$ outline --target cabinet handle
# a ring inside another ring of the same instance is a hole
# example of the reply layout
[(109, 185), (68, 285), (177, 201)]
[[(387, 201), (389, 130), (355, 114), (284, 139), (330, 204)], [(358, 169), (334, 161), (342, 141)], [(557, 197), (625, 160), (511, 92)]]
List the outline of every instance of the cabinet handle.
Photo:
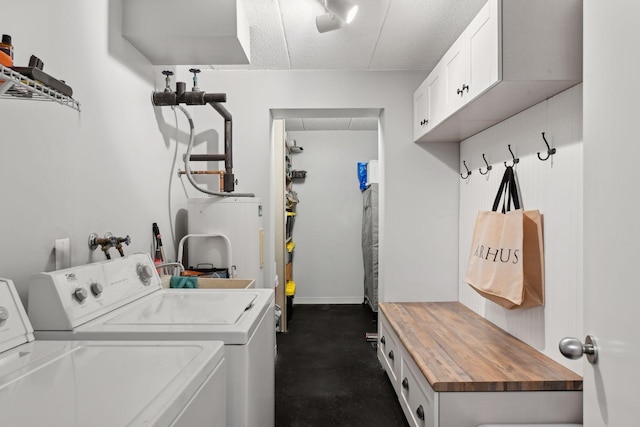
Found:
[(407, 378), (404, 378), (402, 382), (402, 387), (406, 389), (407, 390), (409, 389), (409, 385), (408, 380)]
[(459, 88), (458, 88), (456, 93), (462, 97), (463, 95), (463, 90)]
[(392, 349), (388, 354), (388, 357), (392, 360), (394, 360), (394, 353)]
[(421, 404), (417, 409), (416, 412), (416, 414), (420, 420), (424, 420), (425, 418), (424, 414), (424, 410)]
[(383, 344), (384, 346), (385, 342), (385, 336), (382, 336), (380, 340), (381, 344)]
[(462, 89), (464, 92), (465, 88), (467, 93), (469, 92), (469, 86), (465, 84), (463, 84)]
[(427, 119), (425, 119), (421, 121), (420, 124), (422, 126), (426, 126), (424, 125), (428, 124), (429, 120)]

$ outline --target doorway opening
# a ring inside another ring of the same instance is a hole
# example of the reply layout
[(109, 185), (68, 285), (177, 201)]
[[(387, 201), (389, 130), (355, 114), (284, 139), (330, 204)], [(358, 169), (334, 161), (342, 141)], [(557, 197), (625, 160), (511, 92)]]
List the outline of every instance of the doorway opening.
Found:
[[(372, 300), (372, 292), (365, 294), (365, 260), (363, 254), (363, 228), (364, 198), (358, 174), (358, 163), (368, 164), (370, 171), (375, 165), (375, 188), (382, 177), (382, 144), (380, 118), (382, 109), (272, 109), (274, 136), (274, 201), (276, 273), (280, 284), (276, 292), (276, 301), (283, 309), (281, 331), (287, 331), (287, 320), (293, 319), (293, 304), (354, 304)], [(377, 254), (378, 244), (376, 239), (376, 271), (375, 307), (377, 310)]]

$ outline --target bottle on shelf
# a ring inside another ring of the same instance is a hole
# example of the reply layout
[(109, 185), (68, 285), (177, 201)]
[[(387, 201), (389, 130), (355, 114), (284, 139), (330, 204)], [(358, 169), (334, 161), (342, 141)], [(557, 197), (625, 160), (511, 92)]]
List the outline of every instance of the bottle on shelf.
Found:
[(13, 51), (12, 38), (10, 35), (4, 34), (3, 33), (2, 38), (0, 44), (0, 51), (4, 52), (6, 55), (10, 56), (11, 60), (13, 61), (14, 54)]
[[(2, 51), (0, 51), (0, 65), (4, 66), (5, 67), (11, 67), (13, 66), (13, 62), (10, 56), (5, 53)], [(1, 83), (5, 80), (0, 80)]]

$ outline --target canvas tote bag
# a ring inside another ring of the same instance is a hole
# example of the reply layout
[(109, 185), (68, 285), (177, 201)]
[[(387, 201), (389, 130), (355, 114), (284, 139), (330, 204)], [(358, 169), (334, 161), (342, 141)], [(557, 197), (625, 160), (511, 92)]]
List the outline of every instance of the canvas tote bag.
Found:
[[(514, 170), (509, 165), (506, 169), (491, 211), (480, 211), (476, 219), (465, 282), (482, 296), (508, 309), (521, 308), (544, 305), (544, 259), (542, 229), (542, 217), (538, 210), (525, 211), (520, 208), (520, 204)], [(501, 200), (503, 208), (498, 212)]]

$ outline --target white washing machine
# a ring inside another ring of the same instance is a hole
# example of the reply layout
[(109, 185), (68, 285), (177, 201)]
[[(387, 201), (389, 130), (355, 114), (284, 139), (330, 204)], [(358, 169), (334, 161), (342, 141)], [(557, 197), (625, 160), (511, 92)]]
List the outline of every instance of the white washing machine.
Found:
[(87, 427), (163, 426), (186, 427), (198, 426), (221, 427), (226, 425), (225, 404), (225, 363), (223, 342), (217, 341), (189, 342), (77, 341), (46, 341), (34, 340), (32, 327), (12, 282), (0, 278), (0, 425), (16, 427), (46, 426), (51, 427)]
[(267, 289), (164, 289), (149, 254), (135, 254), (125, 257), (36, 275), (29, 284), (28, 312), (38, 339), (89, 340), (219, 340), (224, 342), (227, 374), (227, 426), (232, 427), (273, 427), (275, 422), (275, 363), (274, 290)]

